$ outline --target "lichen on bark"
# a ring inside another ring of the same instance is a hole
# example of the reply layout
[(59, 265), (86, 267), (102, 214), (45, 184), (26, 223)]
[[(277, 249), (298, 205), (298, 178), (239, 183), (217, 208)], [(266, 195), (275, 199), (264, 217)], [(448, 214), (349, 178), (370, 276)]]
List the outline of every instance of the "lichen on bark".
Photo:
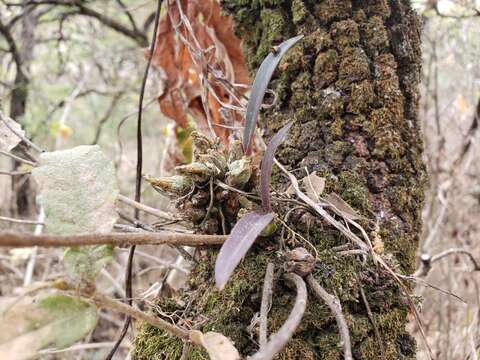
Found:
[[(399, 272), (412, 273), (415, 263), (415, 255), (421, 224), (420, 216), (425, 178), (419, 122), (417, 118), (418, 90), (421, 63), (420, 48), (420, 23), (408, 0), (225, 0), (221, 6), (235, 18), (237, 32), (244, 42), (244, 53), (252, 74), (274, 45), (295, 35), (304, 34), (305, 38), (284, 57), (271, 85), (278, 95), (276, 107), (264, 112), (261, 121), (267, 140), (289, 120), (295, 122), (276, 158), (291, 169), (305, 168), (326, 178), (325, 193), (335, 192), (365, 218), (360, 222), (372, 238), (381, 243), (384, 258)], [(362, 264), (356, 257), (341, 257), (331, 248), (347, 243), (346, 239), (333, 228), (305, 211), (292, 211), (289, 223), (293, 229), (311, 242), (318, 252), (319, 259), (314, 276), (326, 288), (340, 298), (351, 333), (354, 359), (381, 359), (379, 339), (385, 351), (385, 359), (413, 359), (415, 355), (415, 342), (405, 329), (408, 311), (406, 299), (395, 282), (370, 261)], [(248, 327), (260, 307), (263, 276), (268, 261), (277, 261), (275, 239), (260, 240), (235, 272), (225, 289), (221, 292), (214, 288), (213, 271), (216, 252), (208, 250), (191, 277), (188, 292), (158, 303), (164, 312), (183, 311), (187, 319), (205, 319), (201, 329), (218, 331), (231, 338), (242, 354), (252, 354), (257, 348), (255, 331), (249, 334)], [(287, 360), (300, 359), (339, 360), (342, 356), (340, 339), (334, 318), (326, 306), (310, 296), (307, 312), (295, 336), (278, 358)], [(135, 359), (177, 359), (181, 353), (182, 343), (145, 324), (136, 340)], [(269, 318), (269, 332), (275, 332), (286, 318), (295, 296), (282, 278), (275, 280), (274, 299)], [(375, 338), (374, 328), (359, 294), (360, 285), (364, 290), (382, 339)], [(283, 191), (287, 184), (282, 176), (273, 174), (273, 187)], [(197, 348), (188, 359), (206, 359), (207, 355)]]

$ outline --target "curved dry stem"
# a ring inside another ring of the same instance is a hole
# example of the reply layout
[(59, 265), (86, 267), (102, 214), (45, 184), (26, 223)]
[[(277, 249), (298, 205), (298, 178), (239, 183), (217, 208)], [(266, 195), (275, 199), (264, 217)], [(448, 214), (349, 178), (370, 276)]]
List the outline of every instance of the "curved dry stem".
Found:
[(10, 153), (6, 151), (0, 150), (0, 154), (11, 158), (19, 162), (21, 162), (31, 166), (36, 166), (39, 165), (35, 162), (30, 161), (21, 157)]
[(260, 348), (258, 352), (249, 358), (251, 360), (269, 360), (274, 358), (285, 346), (291, 338), (300, 323), (306, 308), (307, 300), (307, 292), (304, 280), (296, 274), (291, 273), (284, 275), (286, 279), (295, 284), (297, 291), (297, 297), (293, 308), (287, 320), (278, 331), (278, 332), (272, 335), (269, 342)]
[(337, 297), (330, 294), (316, 281), (314, 277), (310, 274), (306, 279), (309, 285), (319, 300), (323, 300), (327, 305), (330, 309), (335, 317), (342, 341), (342, 345), (344, 350), (344, 360), (353, 360), (351, 347), (351, 343), (349, 331), (348, 326), (344, 317), (339, 299)]

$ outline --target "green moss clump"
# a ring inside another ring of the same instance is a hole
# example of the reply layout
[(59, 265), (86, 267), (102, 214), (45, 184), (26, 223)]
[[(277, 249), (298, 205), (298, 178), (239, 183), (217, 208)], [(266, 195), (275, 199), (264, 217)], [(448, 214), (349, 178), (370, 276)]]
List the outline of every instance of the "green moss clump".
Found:
[(391, 160), (396, 161), (400, 161), (403, 156), (405, 152), (405, 148), (401, 136), (398, 131), (398, 129), (390, 124), (384, 126), (377, 129), (373, 138), (374, 140), (374, 146), (372, 154), (379, 157), (387, 159), (391, 164)]
[(343, 128), (344, 120), (340, 117), (335, 117), (335, 119), (329, 123), (329, 132), (332, 134), (333, 138), (338, 139), (342, 138), (343, 132)]
[(372, 17), (377, 16), (384, 20), (388, 19), (390, 17), (391, 13), (391, 9), (388, 3), (388, 1), (381, 0), (379, 1), (370, 1), (367, 6), (364, 7), (366, 12), (368, 16)]
[(311, 82), (311, 78), (310, 74), (306, 72), (301, 72), (295, 79), (291, 84), (292, 98), (292, 103), (301, 108), (307, 103), (311, 101), (311, 96), (310, 92), (312, 84)]
[(352, 84), (351, 89), (351, 95), (350, 100), (348, 104), (347, 111), (354, 114), (360, 114), (366, 112), (375, 99), (375, 94), (371, 82), (367, 81), (362, 82), (357, 84)]
[(352, 8), (352, 2), (349, 0), (325, 0), (318, 2), (315, 6), (315, 14), (323, 24), (328, 24), (334, 20), (343, 20), (348, 18), (351, 16)]
[(338, 58), (338, 54), (335, 50), (331, 49), (321, 53), (316, 57), (314, 71), (315, 69), (314, 83), (317, 87), (322, 88), (328, 86), (334, 82), (337, 78)]
[(375, 70), (375, 77), (378, 79), (388, 79), (393, 77), (397, 77), (396, 71), (397, 69), (397, 64), (393, 55), (391, 54), (382, 54), (375, 58), (374, 66)]
[(349, 19), (349, 20), (340, 21), (333, 24), (331, 30), (332, 37), (336, 47), (340, 50), (344, 49), (348, 47), (354, 47), (358, 45), (360, 41), (360, 37), (359, 32), (358, 25), (354, 20)]
[(306, 49), (315, 49), (315, 55), (322, 51), (328, 50), (332, 45), (332, 40), (330, 34), (326, 31), (321, 28), (318, 28), (310, 34), (307, 34), (302, 41), (303, 44)]
[(140, 327), (139, 332), (135, 339), (133, 356), (136, 360), (165, 360), (171, 358), (177, 359), (181, 357), (183, 345), (180, 339), (170, 336), (163, 331), (160, 330), (147, 324), (142, 324)]
[(342, 171), (338, 176), (340, 186), (342, 190), (339, 195), (351, 206), (355, 209), (360, 211), (361, 213), (366, 214), (371, 208), (369, 197), (370, 194), (366, 179), (363, 175), (357, 172), (349, 171)]
[(261, 24), (258, 28), (258, 37), (256, 43), (257, 44), (255, 54), (252, 58), (247, 58), (252, 67), (258, 67), (259, 65), (272, 49), (275, 46), (285, 39), (285, 30), (286, 24), (284, 14), (280, 7), (276, 9), (263, 9), (260, 13)]
[(292, 8), (292, 19), (294, 24), (298, 24), (304, 21), (309, 15), (308, 9), (306, 8), (305, 3), (301, 0), (293, 0), (291, 10)]
[(319, 100), (320, 104), (320, 110), (322, 118), (335, 118), (343, 114), (344, 108), (344, 99), (339, 92), (334, 90), (328, 87), (325, 91), (319, 92), (317, 96), (321, 99)]
[[(385, 352), (385, 359), (396, 359), (398, 352), (399, 341), (402, 341), (407, 334), (404, 328), (403, 324), (407, 316), (406, 310), (396, 310), (383, 314), (375, 315), (373, 319), (381, 335), (381, 340), (372, 335), (374, 331), (370, 320), (366, 317), (357, 320), (357, 324), (352, 329), (352, 335), (361, 337), (364, 339), (355, 350), (359, 357), (363, 359), (367, 359), (373, 354), (377, 357), (381, 356), (379, 341), (381, 341)], [(411, 342), (403, 349), (404, 359), (414, 359), (415, 348), (415, 344)]]
[(288, 348), (278, 356), (278, 360), (315, 360), (316, 356), (315, 352), (311, 347), (311, 346), (308, 342), (298, 339), (293, 339), (290, 343)]
[(349, 83), (366, 79), (370, 75), (369, 60), (367, 56), (362, 48), (357, 48), (354, 47), (345, 49), (341, 57), (341, 61), (339, 69), (339, 76), (340, 80), (345, 80)]
[(387, 31), (383, 23), (383, 20), (378, 16), (374, 16), (369, 18), (367, 23), (362, 27), (362, 38), (366, 48), (369, 53), (374, 56), (378, 55), (385, 47), (389, 45), (389, 40)]

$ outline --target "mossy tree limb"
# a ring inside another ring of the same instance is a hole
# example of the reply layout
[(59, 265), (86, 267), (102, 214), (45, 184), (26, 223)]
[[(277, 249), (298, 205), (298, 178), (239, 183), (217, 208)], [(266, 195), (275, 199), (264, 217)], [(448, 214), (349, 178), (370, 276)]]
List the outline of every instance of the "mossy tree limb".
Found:
[[(267, 140), (290, 120), (295, 121), (288, 137), (277, 153), (277, 159), (291, 169), (305, 168), (326, 178), (325, 193), (335, 192), (365, 218), (361, 223), (386, 261), (399, 272), (412, 273), (415, 265), (415, 253), (421, 226), (420, 211), (422, 206), (425, 172), (422, 160), (422, 140), (417, 114), (421, 60), (420, 47), (420, 23), (408, 0), (228, 0), (222, 2), (224, 9), (235, 17), (238, 34), (244, 41), (246, 59), (253, 74), (273, 46), (295, 35), (304, 34), (305, 38), (284, 57), (271, 87), (278, 93), (277, 107), (265, 111), (261, 119)], [(320, 257), (313, 277), (327, 290), (339, 297), (351, 335), (353, 358), (358, 359), (380, 359), (383, 347), (386, 360), (415, 358), (415, 342), (405, 329), (408, 311), (405, 298), (395, 281), (370, 261), (364, 264), (355, 257), (340, 257), (332, 248), (348, 242), (338, 231), (302, 209), (291, 212), (288, 224), (316, 247)], [(236, 271), (222, 293), (214, 288), (213, 271), (216, 252), (209, 252), (194, 272), (183, 301), (165, 300), (160, 305), (163, 312), (185, 311), (184, 317), (197, 320), (208, 319), (202, 325), (202, 331), (217, 331), (231, 338), (243, 355), (250, 355), (258, 349), (256, 332), (247, 330), (260, 308), (263, 278), (268, 261), (278, 261), (276, 239), (259, 241)], [(343, 356), (339, 333), (334, 317), (324, 303), (310, 301), (304, 318), (294, 337), (278, 358), (287, 360), (308, 359), (338, 360)], [(150, 327), (143, 327), (136, 341), (135, 359), (178, 359), (182, 351), (182, 342)], [(287, 317), (296, 295), (278, 275), (274, 282), (273, 302), (269, 317), (269, 335), (279, 329)], [(285, 178), (278, 172), (273, 178), (273, 188), (284, 190), (287, 186)], [(189, 359), (207, 359), (207, 355), (200, 350), (193, 350)], [(371, 311), (369, 315), (360, 294), (361, 284)], [(382, 347), (375, 335), (375, 326), (381, 335)], [(282, 216), (286, 209), (278, 207), (277, 212)]]

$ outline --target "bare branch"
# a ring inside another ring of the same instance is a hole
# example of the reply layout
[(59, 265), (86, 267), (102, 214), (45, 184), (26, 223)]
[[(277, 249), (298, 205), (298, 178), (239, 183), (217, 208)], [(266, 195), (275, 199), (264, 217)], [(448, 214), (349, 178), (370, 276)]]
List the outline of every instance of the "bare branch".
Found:
[(200, 246), (217, 245), (221, 244), (226, 240), (227, 236), (219, 235), (206, 235), (190, 234), (168, 233), (117, 233), (101, 234), (97, 233), (73, 235), (39, 235), (12, 233), (0, 233), (0, 247), (13, 247), (15, 248), (36, 246), (43, 247), (82, 246), (107, 244), (116, 246), (141, 245), (153, 245), (166, 244), (186, 246)]
[(5, 39), (9, 47), (9, 52), (11, 53), (13, 60), (15, 63), (17, 71), (23, 78), (27, 78), (22, 68), (22, 61), (21, 57), (20, 52), (8, 26), (7, 26), (0, 21), (0, 33)]
[(79, 10), (78, 13), (82, 15), (88, 16), (96, 19), (104, 25), (132, 39), (138, 43), (142, 47), (148, 46), (148, 41), (147, 36), (143, 33), (138, 31), (138, 29), (130, 29), (122, 24), (118, 22), (114, 19), (108, 17), (92, 9), (85, 6), (77, 1), (75, 4)]
[(250, 357), (250, 360), (269, 360), (274, 358), (285, 346), (291, 338), (300, 323), (306, 308), (307, 300), (307, 292), (304, 280), (296, 274), (291, 273), (285, 275), (285, 278), (295, 284), (297, 291), (297, 297), (293, 308), (287, 320), (278, 331), (278, 332), (271, 336), (270, 341), (259, 349), (257, 353)]
[(28, 165), (35, 166), (38, 164), (15, 155), (5, 151), (1, 150), (0, 149), (0, 154), (4, 155), (13, 159), (19, 162), (20, 162), (24, 163)]
[(128, 37), (135, 41), (139, 45), (142, 47), (148, 46), (148, 41), (147, 36), (136, 28), (132, 29), (119, 22), (115, 19), (108, 17), (101, 13), (84, 5), (82, 1), (76, 0), (31, 0), (25, 2), (25, 5), (55, 5), (75, 8), (69, 15), (82, 15), (93, 18), (97, 20), (104, 25), (119, 33)]
[(112, 100), (106, 112), (102, 118), (97, 122), (97, 127), (95, 131), (94, 140), (90, 143), (93, 145), (97, 144), (100, 138), (102, 131), (103, 127), (108, 120), (110, 120), (112, 115), (116, 108), (117, 104), (121, 98), (124, 94), (124, 93), (125, 92), (121, 91), (114, 95)]
[(344, 352), (344, 360), (353, 360), (351, 347), (351, 343), (348, 326), (344, 317), (339, 299), (337, 297), (330, 294), (318, 283), (314, 277), (310, 274), (307, 278), (307, 282), (312, 289), (319, 300), (323, 300), (331, 310), (335, 317), (342, 341)]
[(477, 102), (477, 103), (471, 124), (467, 133), (465, 142), (463, 144), (460, 152), (457, 158), (453, 161), (451, 173), (453, 176), (457, 172), (460, 165), (464, 160), (467, 154), (472, 147), (477, 132), (479, 128), (480, 118), (480, 97)]
[(0, 171), (0, 175), (15, 176), (19, 176), (28, 175), (32, 172), (28, 171)]
[(169, 220), (178, 220), (178, 219), (164, 211), (150, 207), (146, 205), (140, 203), (126, 197), (122, 195), (119, 195), (117, 199), (121, 202), (134, 208), (155, 216), (161, 218)]
[(436, 15), (443, 18), (464, 19), (470, 18), (472, 17), (476, 17), (480, 16), (480, 10), (474, 7), (466, 9), (467, 13), (462, 15), (458, 15), (442, 13), (439, 8), (438, 1), (435, 1), (433, 7), (431, 7), (435, 12)]
[(12, 218), (8, 217), (0, 216), (0, 221), (2, 221), (14, 223), (30, 225), (44, 225), (42, 224), (44, 223), (33, 220), (27, 220)]
[(131, 24), (134, 31), (138, 33), (140, 33), (140, 32), (134, 18), (132, 14), (128, 8), (124, 3), (122, 0), (116, 0), (116, 1), (123, 11), (128, 18), (130, 23)]
[(442, 259), (443, 258), (453, 254), (463, 254), (468, 256), (472, 262), (474, 266), (475, 271), (479, 271), (480, 267), (473, 256), (472, 253), (464, 249), (460, 248), (453, 248), (446, 250), (438, 254), (433, 256), (431, 260), (431, 264)]
[(415, 272), (414, 277), (425, 277), (429, 273), (432, 268), (432, 265), (436, 262), (448, 256), (458, 254), (466, 255), (471, 261), (474, 267), (473, 271), (480, 271), (480, 265), (476, 260), (471, 252), (465, 249), (459, 248), (451, 248), (432, 256), (428, 254), (421, 254), (421, 267)]

